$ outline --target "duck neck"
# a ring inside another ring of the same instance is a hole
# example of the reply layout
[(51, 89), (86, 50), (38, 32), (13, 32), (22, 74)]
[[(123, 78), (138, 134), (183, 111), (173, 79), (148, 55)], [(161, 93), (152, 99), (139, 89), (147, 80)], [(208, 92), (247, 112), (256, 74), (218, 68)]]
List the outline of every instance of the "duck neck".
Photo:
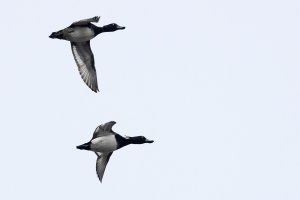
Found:
[(101, 34), (99, 33), (105, 32), (103, 29), (103, 27), (99, 27), (95, 26), (94, 30), (96, 35)]
[(128, 145), (131, 144), (130, 140), (121, 136), (121, 135), (116, 134), (115, 137), (117, 141), (118, 145), (118, 149)]

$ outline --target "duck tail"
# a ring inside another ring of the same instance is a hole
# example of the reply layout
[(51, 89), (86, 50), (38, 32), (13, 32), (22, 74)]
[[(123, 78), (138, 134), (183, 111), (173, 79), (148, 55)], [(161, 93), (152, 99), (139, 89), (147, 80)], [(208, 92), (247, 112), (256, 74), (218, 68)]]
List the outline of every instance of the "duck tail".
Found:
[(49, 37), (53, 39), (56, 39), (54, 38), (59, 39), (63, 39), (63, 30), (59, 30), (61, 31), (53, 32), (52, 33)]
[(92, 143), (89, 142), (84, 144), (83, 144), (76, 147), (77, 149), (84, 150), (90, 150), (90, 144)]

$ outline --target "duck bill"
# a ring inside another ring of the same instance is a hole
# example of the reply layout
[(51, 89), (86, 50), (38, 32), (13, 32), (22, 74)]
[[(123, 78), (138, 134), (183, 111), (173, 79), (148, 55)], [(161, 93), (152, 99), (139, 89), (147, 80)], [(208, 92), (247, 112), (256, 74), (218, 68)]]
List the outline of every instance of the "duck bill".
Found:
[(147, 139), (146, 138), (145, 143), (153, 143), (155, 141)]
[(125, 27), (119, 26), (117, 28), (118, 30), (122, 30), (126, 28)]

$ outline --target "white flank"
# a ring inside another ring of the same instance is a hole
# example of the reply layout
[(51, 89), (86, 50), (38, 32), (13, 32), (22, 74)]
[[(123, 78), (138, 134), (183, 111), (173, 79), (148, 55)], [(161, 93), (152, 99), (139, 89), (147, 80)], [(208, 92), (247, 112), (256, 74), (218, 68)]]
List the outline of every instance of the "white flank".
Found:
[(114, 135), (109, 135), (107, 136), (99, 137), (92, 140), (91, 143), (91, 150), (97, 152), (106, 153), (111, 152), (117, 149), (117, 143)]

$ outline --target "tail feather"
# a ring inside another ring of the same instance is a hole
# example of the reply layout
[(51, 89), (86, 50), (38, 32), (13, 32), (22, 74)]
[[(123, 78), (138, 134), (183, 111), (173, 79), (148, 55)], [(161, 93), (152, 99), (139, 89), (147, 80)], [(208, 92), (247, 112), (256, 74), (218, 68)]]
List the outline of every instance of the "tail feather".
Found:
[(63, 39), (63, 30), (59, 30), (61, 31), (53, 32), (52, 33), (49, 37), (53, 39), (55, 38), (58, 39)]
[(84, 150), (90, 150), (90, 142), (83, 144), (76, 147), (77, 149)]

